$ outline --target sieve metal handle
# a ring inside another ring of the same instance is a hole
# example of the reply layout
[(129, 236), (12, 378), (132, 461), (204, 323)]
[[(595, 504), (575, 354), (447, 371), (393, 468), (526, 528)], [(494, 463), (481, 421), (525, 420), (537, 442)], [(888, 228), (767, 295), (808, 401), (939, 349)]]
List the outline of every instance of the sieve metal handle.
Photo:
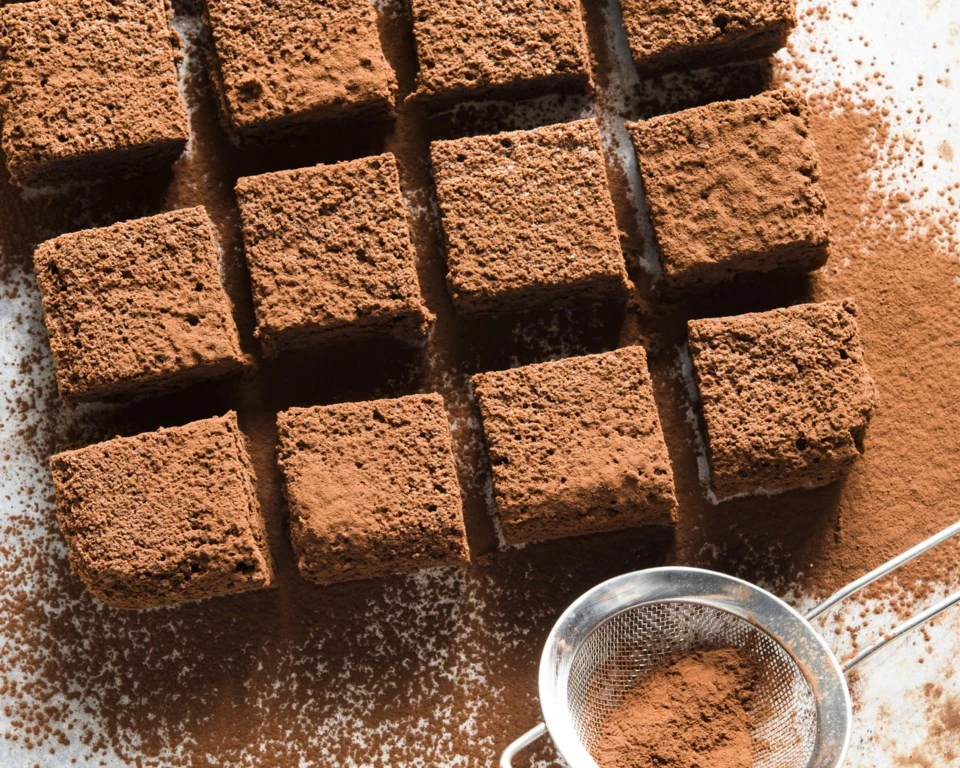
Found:
[(879, 641), (864, 649), (855, 656), (842, 664), (843, 671), (848, 672), (882, 648), (902, 636), (932, 619), (947, 609), (960, 602), (960, 591), (958, 591), (933, 606), (909, 619), (884, 636)]
[(960, 533), (960, 521), (934, 535), (847, 585), (841, 588), (805, 615), (808, 621), (821, 615), (855, 593), (883, 577), (948, 539)]
[(500, 759), (500, 768), (512, 768), (513, 764), (513, 758), (520, 752), (547, 734), (547, 729), (545, 723), (540, 723), (510, 744), (503, 752)]
[[(811, 620), (820, 616), (855, 593), (896, 570), (917, 557), (960, 533), (960, 520), (941, 531), (840, 589), (806, 614), (806, 619)], [(885, 635), (881, 639), (842, 664), (843, 671), (848, 672), (888, 644), (934, 618), (960, 601), (960, 590), (931, 607), (915, 615)]]

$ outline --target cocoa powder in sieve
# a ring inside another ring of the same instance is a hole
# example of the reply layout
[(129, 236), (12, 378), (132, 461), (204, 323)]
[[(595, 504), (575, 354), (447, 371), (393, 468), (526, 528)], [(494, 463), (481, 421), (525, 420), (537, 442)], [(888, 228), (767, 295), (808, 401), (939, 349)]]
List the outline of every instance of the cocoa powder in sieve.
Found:
[(729, 648), (690, 653), (639, 681), (622, 702), (603, 722), (594, 756), (601, 768), (750, 768), (752, 761), (754, 713), (754, 696), (759, 680), (758, 670), (747, 662), (737, 650)]

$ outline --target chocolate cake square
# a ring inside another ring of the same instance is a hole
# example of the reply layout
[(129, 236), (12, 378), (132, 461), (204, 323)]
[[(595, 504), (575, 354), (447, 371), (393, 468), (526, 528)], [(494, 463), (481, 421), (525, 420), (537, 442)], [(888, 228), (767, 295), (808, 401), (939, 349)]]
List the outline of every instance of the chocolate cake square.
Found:
[(862, 453), (865, 431), (875, 405), (876, 389), (863, 358), (854, 304), (848, 301), (830, 301), (731, 317), (689, 321), (689, 346), (702, 415), (713, 502), (746, 495), (820, 486), (838, 479)]
[(381, 49), (375, 3), (362, 0), (206, 0), (206, 13), (214, 47), (211, 72), (228, 130), (236, 136), (259, 136), (281, 129), (296, 128), (335, 118), (387, 119), (392, 113), (397, 80)]
[(446, 251), (448, 285), (457, 309), (467, 313), (486, 313), (521, 309), (533, 304), (561, 304), (585, 300), (624, 300), (629, 290), (616, 219), (608, 186), (598, 127), (593, 119), (529, 130), (435, 142), (430, 148)]
[(22, 186), (36, 186), (127, 172), (146, 172), (172, 163), (182, 152), (190, 135), (187, 116), (175, 68), (180, 55), (178, 38), (168, 24), (164, 0), (119, 3), (108, 0), (38, 0), (5, 8), (0, 18), (0, 142), (12, 182)]
[(442, 0), (411, 0), (414, 36), (419, 66), (414, 97), (440, 102), (449, 102), (463, 97), (502, 96), (517, 98), (538, 95), (544, 92), (582, 90), (589, 82), (589, 62), (584, 25), (578, 0), (461, 0), (457, 2)]
[(42, 294), (45, 318), (61, 397), (68, 402), (99, 400), (153, 393), (236, 372), (245, 363), (229, 300), (221, 283), (218, 262), (219, 251), (213, 226), (202, 206), (63, 235), (40, 245), (34, 255), (36, 274)]
[(674, 526), (677, 506), (672, 471), (655, 402), (644, 348), (633, 346), (606, 353), (565, 359), (476, 375), (472, 380), (479, 407), (492, 470), (494, 494), (506, 543), (513, 544), (609, 531), (645, 525)]
[(334, 164), (239, 179), (237, 186), (246, 256), (250, 272), (257, 322), (257, 334), (267, 355), (322, 342), (348, 340), (371, 333), (386, 333), (411, 342), (421, 341), (433, 317), (421, 301), (412, 245), (395, 160), (388, 154)]
[(795, 0), (619, 0), (630, 53), (642, 75), (712, 66), (761, 58), (771, 55), (784, 46), (790, 33), (797, 24)]
[(801, 95), (782, 89), (739, 101), (719, 102), (629, 125), (637, 155), (646, 202), (662, 263), (664, 287), (681, 292), (713, 285), (743, 274), (778, 270), (811, 271), (827, 261), (829, 236), (825, 218), (826, 201), (820, 186), (819, 158), (809, 130), (810, 109)]
[(428, 394), (391, 399), (294, 409), (279, 414), (279, 458), (290, 515), (291, 537), (300, 571), (305, 578), (321, 584), (381, 577), (428, 567), (467, 563), (468, 556), (460, 494), (446, 412), (440, 395)]
[(123, 437), (54, 455), (50, 462), (57, 499), (57, 518), (66, 540), (72, 569), (97, 599), (116, 608), (139, 609), (163, 606), (273, 586), (273, 566), (255, 488), (255, 477), (235, 412), (227, 415), (131, 437)]

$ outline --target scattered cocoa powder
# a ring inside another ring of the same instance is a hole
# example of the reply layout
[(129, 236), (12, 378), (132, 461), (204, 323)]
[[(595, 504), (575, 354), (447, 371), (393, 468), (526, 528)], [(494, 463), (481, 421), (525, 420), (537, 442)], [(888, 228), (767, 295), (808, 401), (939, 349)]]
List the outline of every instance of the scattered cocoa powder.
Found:
[(757, 669), (749, 664), (737, 650), (729, 648), (691, 653), (639, 680), (620, 705), (603, 723), (594, 756), (601, 768), (746, 768), (752, 766), (754, 695), (759, 681)]

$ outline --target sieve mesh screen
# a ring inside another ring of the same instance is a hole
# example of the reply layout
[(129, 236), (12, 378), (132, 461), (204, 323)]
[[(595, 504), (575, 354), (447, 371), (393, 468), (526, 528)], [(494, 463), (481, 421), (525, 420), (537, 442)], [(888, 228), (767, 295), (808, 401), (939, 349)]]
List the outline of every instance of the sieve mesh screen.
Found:
[(810, 763), (816, 745), (818, 721), (814, 691), (796, 663), (777, 641), (744, 619), (709, 605), (686, 601), (663, 601), (643, 604), (618, 613), (601, 624), (587, 637), (573, 658), (568, 685), (568, 696), (571, 718), (580, 740), (591, 754), (595, 754), (602, 723), (643, 676), (672, 663), (679, 654), (730, 647), (739, 650), (745, 659), (765, 671), (754, 697), (756, 726), (753, 735), (753, 768), (802, 768)]

